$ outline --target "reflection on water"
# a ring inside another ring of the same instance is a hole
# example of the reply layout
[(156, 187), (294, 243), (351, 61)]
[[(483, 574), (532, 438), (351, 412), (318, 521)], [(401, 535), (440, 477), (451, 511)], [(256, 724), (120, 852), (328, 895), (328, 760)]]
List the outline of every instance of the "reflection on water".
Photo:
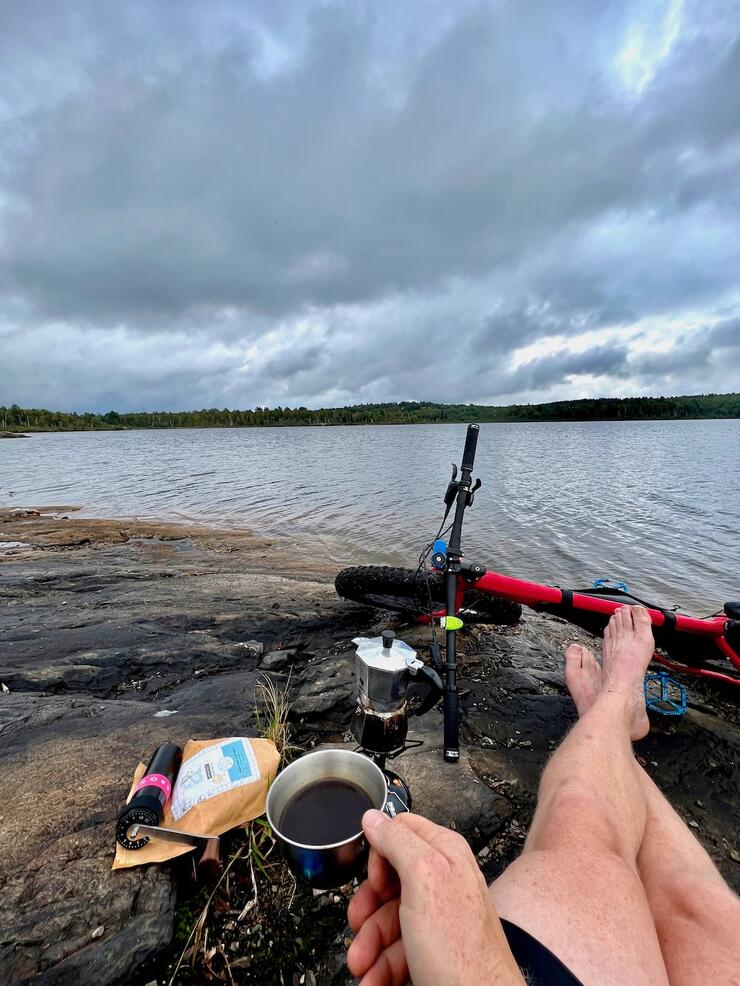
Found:
[[(364, 561), (410, 564), (437, 528), (451, 462), (460, 460), (465, 426), (424, 425), (272, 429), (188, 430), (33, 435), (30, 439), (0, 442), (0, 505), (80, 504), (87, 515), (179, 518), (250, 527), (257, 533), (290, 537), (297, 551), (317, 553), (340, 564)], [(740, 507), (740, 421), (712, 421), (482, 425), (475, 471), (484, 484), (467, 516), (463, 543), (470, 559), (509, 574), (577, 587), (600, 577), (624, 578), (634, 592), (707, 611), (740, 594), (738, 511)]]

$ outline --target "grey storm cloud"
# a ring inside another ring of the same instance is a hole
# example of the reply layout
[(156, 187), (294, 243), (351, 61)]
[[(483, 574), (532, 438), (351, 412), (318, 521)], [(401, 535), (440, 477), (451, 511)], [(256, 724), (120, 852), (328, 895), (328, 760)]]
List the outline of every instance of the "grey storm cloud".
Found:
[(709, 348), (712, 350), (715, 348), (740, 348), (740, 318), (736, 318), (716, 324), (708, 335)]
[(430, 397), (456, 400), (546, 399), (603, 393), (652, 393), (727, 389), (732, 386), (740, 254), (740, 3), (726, 0), (678, 0), (459, 3), (323, 2), (144, 2), (134, 5), (0, 1), (0, 400), (67, 407), (293, 404)]

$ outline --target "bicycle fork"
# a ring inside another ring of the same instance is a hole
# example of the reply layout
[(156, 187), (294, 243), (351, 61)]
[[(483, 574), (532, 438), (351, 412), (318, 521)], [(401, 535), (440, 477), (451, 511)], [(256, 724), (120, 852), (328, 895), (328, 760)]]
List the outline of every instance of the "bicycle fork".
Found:
[(457, 688), (456, 636), (457, 594), (458, 577), (456, 571), (450, 571), (449, 559), (445, 577), (446, 605), (445, 625), (446, 635), (445, 687), (443, 699), (444, 721), (444, 733), (443, 750), (444, 760), (448, 762), (458, 762), (460, 754), (459, 749), (459, 698)]

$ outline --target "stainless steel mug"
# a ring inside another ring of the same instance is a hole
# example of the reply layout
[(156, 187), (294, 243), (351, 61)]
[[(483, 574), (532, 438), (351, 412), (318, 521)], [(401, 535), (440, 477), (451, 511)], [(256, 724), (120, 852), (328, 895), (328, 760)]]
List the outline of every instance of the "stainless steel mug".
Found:
[(288, 838), (280, 832), (279, 821), (288, 802), (305, 786), (324, 779), (337, 779), (344, 780), (362, 789), (367, 795), (375, 808), (382, 810), (386, 802), (387, 788), (384, 774), (374, 762), (363, 754), (341, 749), (326, 749), (307, 754), (291, 764), (278, 775), (269, 790), (266, 803), (267, 819), (289, 867), (295, 875), (314, 888), (324, 890), (336, 888), (350, 881), (362, 871), (368, 855), (368, 848), (361, 829), (355, 834), (341, 842), (323, 845), (302, 844)]

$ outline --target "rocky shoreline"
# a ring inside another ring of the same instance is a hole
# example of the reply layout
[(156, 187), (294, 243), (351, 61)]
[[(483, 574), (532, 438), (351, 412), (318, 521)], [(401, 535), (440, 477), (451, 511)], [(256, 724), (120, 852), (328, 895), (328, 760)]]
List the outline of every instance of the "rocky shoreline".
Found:
[[(332, 584), (333, 571), (249, 532), (163, 523), (80, 519), (64, 506), (35, 511), (0, 510), (0, 784), (5, 795), (0, 811), (0, 979), (4, 983), (193, 983), (200, 982), (345, 984), (345, 894), (312, 895), (288, 878), (264, 830), (236, 834), (226, 843), (228, 872), (217, 889), (194, 887), (187, 863), (112, 873), (113, 823), (135, 764), (163, 740), (257, 734), (256, 691), (263, 674), (290, 694), (292, 742), (305, 750), (319, 743), (343, 744), (355, 696), (352, 637), (392, 625), (411, 645), (424, 646), (428, 630), (337, 599)], [(461, 766), (443, 764), (439, 712), (413, 722), (422, 746), (406, 752), (394, 765), (411, 785), (417, 810), (466, 834), (489, 879), (520, 851), (543, 763), (573, 721), (574, 713), (562, 681), (562, 649), (571, 640), (590, 642), (588, 634), (552, 617), (527, 612), (518, 627), (477, 627), (461, 637), (461, 678), (464, 748)], [(687, 716), (677, 720), (657, 718), (637, 753), (736, 888), (740, 883), (737, 820), (739, 721), (736, 698), (729, 690), (691, 681)]]

